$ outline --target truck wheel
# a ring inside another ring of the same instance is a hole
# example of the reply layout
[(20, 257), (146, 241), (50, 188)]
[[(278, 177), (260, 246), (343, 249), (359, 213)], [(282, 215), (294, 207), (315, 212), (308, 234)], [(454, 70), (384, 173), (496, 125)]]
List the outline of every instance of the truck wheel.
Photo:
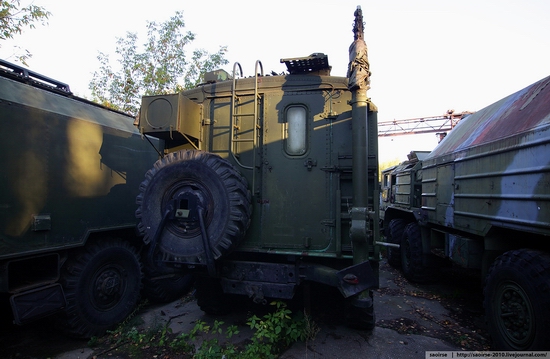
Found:
[(419, 226), (415, 221), (407, 225), (404, 230), (401, 242), (401, 263), (403, 274), (409, 281), (413, 282), (424, 283), (434, 280), (434, 276), (429, 276), (427, 269), (423, 266), (422, 259), (422, 240)]
[(197, 300), (197, 304), (202, 311), (210, 315), (223, 315), (228, 314), (231, 310), (230, 298), (228, 294), (224, 293), (219, 279), (200, 276), (196, 278), (196, 287), (195, 296)]
[(197, 211), (198, 206), (203, 207), (205, 227), (208, 237), (208, 243), (213, 259), (218, 259), (237, 245), (243, 237), (250, 223), (251, 209), (251, 197), (246, 181), (233, 167), (228, 161), (214, 154), (196, 150), (183, 150), (166, 155), (155, 163), (154, 167), (147, 172), (146, 177), (140, 186), (140, 193), (137, 198), (138, 209), (135, 216), (140, 220), (139, 227), (143, 234), (146, 243), (154, 239), (166, 211), (175, 201), (179, 201), (179, 209), (190, 210), (189, 218), (174, 218), (166, 221), (159, 233), (158, 243), (151, 243), (163, 254), (163, 261), (193, 264), (199, 263), (206, 264), (208, 255), (205, 251)]
[(193, 275), (189, 274), (184, 275), (175, 273), (173, 274), (159, 275), (146, 269), (143, 284), (143, 293), (146, 298), (156, 303), (170, 303), (185, 296), (189, 291), (193, 285), (194, 279)]
[(146, 248), (142, 253), (142, 262), (144, 267), (143, 292), (144, 297), (155, 303), (167, 303), (172, 302), (185, 296), (193, 286), (194, 280), (194, 276), (187, 273), (175, 270), (162, 262), (162, 258), (160, 253), (155, 253), (152, 256), (149, 252), (150, 248)]
[(137, 251), (125, 241), (117, 240), (106, 240), (89, 245), (65, 265), (62, 282), (66, 297), (65, 324), (70, 335), (85, 338), (102, 335), (107, 330), (115, 326), (131, 314), (138, 302), (141, 288), (142, 274), (141, 263)]
[(373, 330), (375, 327), (375, 317), (373, 295), (373, 290), (368, 290), (367, 292), (358, 294), (352, 297), (346, 299), (347, 303), (348, 303), (346, 319), (348, 326), (355, 329), (367, 331)]
[[(387, 242), (395, 244), (400, 244), (406, 224), (405, 220), (398, 218), (390, 221), (389, 225), (389, 229), (387, 237)], [(400, 248), (387, 247), (387, 258), (388, 262), (392, 267), (397, 268), (401, 268), (401, 252)]]
[(550, 255), (541, 251), (521, 249), (507, 252), (498, 257), (493, 263), (487, 275), (484, 290), (484, 308), (493, 347), (498, 350), (547, 350), (550, 337)]

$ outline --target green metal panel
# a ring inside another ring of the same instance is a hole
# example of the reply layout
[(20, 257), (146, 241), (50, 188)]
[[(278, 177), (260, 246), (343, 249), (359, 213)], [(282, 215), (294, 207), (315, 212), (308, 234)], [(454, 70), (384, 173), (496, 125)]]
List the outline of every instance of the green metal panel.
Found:
[[(548, 104), (550, 100), (550, 76), (509, 96), (463, 119), (429, 156), (424, 162), (424, 205), (430, 221), (477, 235), (486, 235), (494, 226), (550, 235), (550, 188), (550, 156), (550, 120)], [(437, 203), (433, 202), (432, 192), (436, 194)], [(431, 212), (433, 206), (437, 208), (437, 214)]]
[(140, 131), (146, 133), (153, 134), (157, 137), (167, 140), (191, 140), (200, 138), (201, 122), (201, 106), (180, 93), (168, 95), (162, 97), (154, 96), (147, 96), (143, 97), (140, 115)]
[(396, 183), (394, 188), (394, 192), (395, 204), (400, 205), (406, 206), (410, 206), (411, 204), (412, 181), (411, 178), (412, 173), (409, 171), (396, 174)]
[(426, 168), (425, 167), (421, 170), (423, 171), (422, 184), (422, 210), (429, 216), (433, 218), (436, 217), (434, 213), (437, 205), (437, 199), (436, 195), (437, 187), (437, 168), (434, 167)]
[(120, 228), (131, 228), (135, 226), (135, 197), (144, 174), (158, 157), (148, 142), (142, 140), (133, 123), (133, 118), (89, 103), (85, 101), (61, 95), (0, 76), (0, 154), (0, 211), (0, 257), (12, 257), (69, 246), (81, 245), (91, 232)]
[(208, 102), (210, 118), (211, 120), (210, 131), (204, 135), (210, 139), (204, 141), (210, 141), (210, 145), (207, 148), (209, 152), (212, 152), (217, 154), (224, 158), (229, 158), (230, 139), (231, 131), (230, 125), (231, 115), (231, 103), (229, 97), (222, 97), (220, 98), (215, 98)]
[[(378, 155), (376, 107), (366, 98), (362, 102), (364, 115), (354, 126), (352, 119), (352, 98), (347, 78), (321, 75), (317, 73), (298, 74), (242, 78), (202, 85), (198, 88), (184, 91), (183, 96), (194, 100), (203, 110), (199, 118), (188, 119), (203, 124), (200, 142), (203, 150), (217, 154), (226, 159), (245, 177), (252, 195), (253, 209), (250, 226), (236, 250), (243, 252), (275, 253), (351, 259), (354, 250), (349, 229), (356, 220), (357, 238), (365, 248), (362, 255), (365, 260), (375, 252), (371, 236), (378, 235), (378, 179)], [(306, 116), (305, 149), (294, 153), (288, 150), (289, 130), (286, 115), (290, 107), (304, 108)], [(355, 153), (352, 139), (357, 132), (368, 134)], [(359, 153), (361, 167), (357, 170), (354, 155)], [(358, 208), (363, 212), (352, 215), (353, 208)], [(353, 176), (356, 171), (363, 172), (362, 176)], [(168, 151), (176, 150), (177, 146)]]
[(454, 165), (450, 164), (448, 165), (437, 167), (437, 185), (436, 192), (437, 204), (434, 222), (446, 226), (451, 227), (454, 220), (454, 201), (453, 197), (454, 193), (454, 186), (453, 182), (454, 174)]
[[(208, 145), (208, 150), (229, 160), (248, 181), (253, 197), (253, 209), (252, 223), (240, 248), (262, 252), (285, 251), (289, 253), (335, 256), (343, 251), (352, 252), (349, 236), (349, 211), (353, 202), (352, 174), (351, 119), (348, 103), (350, 96), (345, 78), (295, 75), (262, 78), (259, 84), (258, 116), (258, 137), (255, 145), (249, 141), (255, 122), (250, 117), (255, 104), (253, 98), (254, 78), (236, 80), (235, 99), (235, 112), (240, 115), (232, 117), (230, 81), (205, 86), (201, 91), (193, 90), (186, 92), (185, 96), (196, 99), (203, 106), (208, 125), (201, 140)], [(285, 149), (287, 137), (285, 115), (287, 107), (300, 106), (306, 110), (307, 118), (306, 138), (307, 150), (297, 155), (289, 154)], [(376, 151), (369, 156), (376, 169), (377, 142), (370, 146)], [(237, 141), (231, 141), (231, 126), (235, 126), (234, 137)], [(255, 170), (248, 168), (254, 161), (253, 156), (257, 156)]]
[[(325, 103), (322, 91), (306, 93), (291, 93), (272, 97), (268, 100), (277, 106), (279, 111), (270, 111), (274, 115), (266, 116), (267, 126), (270, 130), (265, 136), (264, 158), (262, 198), (260, 202), (264, 203), (262, 214), (262, 236), (263, 246), (267, 248), (284, 248), (320, 250), (327, 247), (330, 242), (330, 232), (323, 221), (329, 219), (329, 194), (326, 189), (329, 188), (329, 178), (322, 168), (327, 165), (326, 142), (327, 135), (322, 127), (324, 119), (319, 116), (324, 112)], [(307, 118), (307, 151), (302, 155), (293, 156), (286, 153), (284, 145), (286, 135), (284, 129), (286, 108), (292, 105), (305, 106)]]

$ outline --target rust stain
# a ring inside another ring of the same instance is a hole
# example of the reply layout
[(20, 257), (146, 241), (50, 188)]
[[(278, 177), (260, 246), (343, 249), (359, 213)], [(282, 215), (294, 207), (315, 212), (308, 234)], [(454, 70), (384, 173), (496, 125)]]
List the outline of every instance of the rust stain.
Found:
[(462, 150), (470, 147), (489, 143), (493, 141), (529, 131), (546, 124), (550, 124), (550, 80), (549, 76), (473, 114), (461, 120), (451, 133), (431, 154), (430, 158)]

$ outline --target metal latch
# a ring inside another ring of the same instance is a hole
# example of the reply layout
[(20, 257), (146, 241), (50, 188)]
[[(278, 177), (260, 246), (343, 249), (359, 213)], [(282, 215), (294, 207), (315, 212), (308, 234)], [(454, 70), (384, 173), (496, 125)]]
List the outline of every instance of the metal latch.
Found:
[(312, 167), (317, 166), (317, 161), (311, 158), (309, 158), (305, 161), (304, 162), (304, 166), (308, 168), (306, 169), (309, 171), (311, 171)]

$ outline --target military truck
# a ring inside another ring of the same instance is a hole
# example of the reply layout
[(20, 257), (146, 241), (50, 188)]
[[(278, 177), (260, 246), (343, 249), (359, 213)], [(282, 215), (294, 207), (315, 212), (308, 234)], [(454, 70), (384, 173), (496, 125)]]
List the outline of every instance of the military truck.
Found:
[(484, 305), (489, 331), (494, 347), (501, 350), (548, 350), (550, 337), (550, 159), (550, 77), (547, 77), (463, 119), (428, 155), (418, 156), (412, 152), (407, 161), (396, 167), (383, 171), (381, 203), (383, 223), (386, 238), (389, 264), (401, 266), (405, 277), (414, 281), (434, 280), (443, 259), (463, 267), (478, 270), (484, 282)]
[(338, 288), (350, 307), (351, 324), (367, 328), (374, 327), (372, 291), (378, 284), (378, 195), (377, 109), (367, 96), (370, 74), (363, 28), (361, 7), (355, 11), (354, 41), (350, 47), (348, 77), (331, 76), (327, 54), (319, 53), (304, 57), (282, 59), (288, 73), (265, 75), (261, 61), (255, 62), (254, 76), (243, 78), (241, 64), (235, 63), (231, 74), (221, 70), (206, 74), (204, 85), (175, 94), (143, 97), (139, 119), (139, 132), (161, 140), (163, 156), (147, 173), (137, 198), (139, 226), (150, 249), (150, 262), (196, 275), (196, 295), (199, 306), (207, 313), (221, 313), (229, 310), (230, 297), (237, 295), (249, 297), (251, 302), (264, 303), (270, 299), (291, 299), (299, 289), (313, 282)]
[(160, 296), (164, 295), (162, 283), (176, 284), (185, 282), (185, 278), (174, 280), (164, 278), (157, 281), (141, 257), (143, 242), (136, 229), (135, 200), (143, 175), (159, 157), (133, 125), (134, 117), (114, 111), (73, 95), (68, 85), (5, 61), (0, 61), (0, 248), (0, 292), (3, 304), (10, 302), (15, 323), (22, 324), (54, 314), (72, 335), (84, 337), (99, 335), (128, 316), (133, 310), (140, 296), (143, 273), (149, 273), (144, 285)]

